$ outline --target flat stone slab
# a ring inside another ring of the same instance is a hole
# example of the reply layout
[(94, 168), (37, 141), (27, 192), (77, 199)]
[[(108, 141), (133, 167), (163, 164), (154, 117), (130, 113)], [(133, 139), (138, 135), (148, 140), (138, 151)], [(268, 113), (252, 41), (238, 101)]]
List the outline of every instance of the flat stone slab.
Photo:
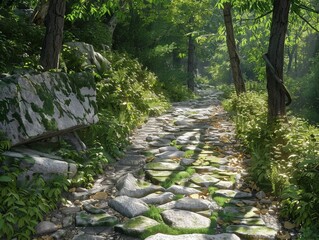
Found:
[(163, 147), (159, 148), (159, 152), (161, 153), (169, 151), (178, 151), (178, 149), (176, 147), (172, 146), (165, 146), (167, 147)]
[(71, 240), (104, 240), (105, 238), (103, 236), (93, 235), (82, 233), (77, 235)]
[(112, 216), (106, 213), (100, 214), (89, 214), (85, 212), (80, 212), (76, 214), (76, 226), (113, 226), (118, 223), (118, 219), (114, 216)]
[(276, 230), (267, 227), (257, 226), (235, 225), (231, 225), (226, 228), (226, 232), (230, 233), (234, 233), (244, 238), (250, 239), (254, 239), (258, 240), (263, 239), (275, 239), (277, 232)]
[(238, 219), (232, 220), (232, 223), (237, 225), (241, 225), (258, 226), (265, 226), (265, 222), (260, 218), (249, 218), (245, 219)]
[(119, 224), (115, 226), (115, 230), (126, 234), (130, 236), (137, 236), (143, 233), (148, 229), (155, 226), (159, 225), (160, 223), (152, 219), (148, 218), (144, 216), (138, 216), (127, 221), (123, 224)]
[(208, 187), (213, 186), (220, 181), (220, 180), (210, 175), (206, 175), (194, 174), (190, 181), (200, 186), (204, 187)]
[(181, 131), (180, 128), (168, 126), (164, 126), (163, 129), (164, 131), (172, 133), (176, 133)]
[(138, 166), (142, 164), (145, 164), (146, 160), (146, 157), (143, 155), (129, 155), (125, 157), (121, 159), (120, 159), (118, 163), (121, 165), (134, 166)]
[(220, 181), (214, 185), (217, 187), (223, 189), (232, 189), (234, 188), (234, 184), (236, 183), (229, 181)]
[(196, 159), (188, 158), (185, 158), (181, 159), (181, 160), (180, 164), (184, 166), (188, 166), (191, 165), (196, 161), (198, 161)]
[(153, 170), (146, 170), (145, 172), (148, 176), (155, 177), (168, 177), (172, 175), (173, 173), (174, 175), (174, 171), (169, 171)]
[(230, 214), (235, 218), (258, 218), (261, 216), (258, 214), (259, 210), (259, 209), (255, 207), (249, 206), (240, 207), (236, 207), (226, 206), (228, 207), (224, 207), (224, 213), (226, 214)]
[(162, 138), (164, 139), (159, 139), (155, 141), (149, 142), (149, 146), (154, 147), (159, 147), (157, 148), (169, 146), (171, 142), (171, 140), (167, 139), (166, 139)]
[(87, 211), (89, 213), (94, 214), (98, 214), (105, 213), (105, 210), (102, 209), (94, 206), (91, 204), (85, 204), (84, 206), (83, 204), (83, 209)]
[(154, 193), (149, 195), (142, 198), (140, 199), (143, 201), (147, 204), (151, 204), (155, 205), (164, 204), (168, 202), (172, 201), (175, 196), (173, 193), (169, 192), (167, 192), (160, 194)]
[(42, 235), (52, 233), (58, 230), (58, 228), (54, 223), (47, 221), (43, 221), (41, 222), (36, 226), (35, 230), (37, 235)]
[(178, 120), (174, 122), (174, 125), (177, 126), (186, 126), (186, 127), (190, 125), (193, 121), (191, 120), (186, 119), (184, 120)]
[(184, 151), (191, 150), (195, 152), (201, 152), (202, 150), (202, 149), (195, 145), (190, 145), (186, 146), (183, 146), (182, 149)]
[(224, 158), (220, 158), (215, 156), (206, 156), (202, 158), (204, 159), (204, 160), (209, 162), (211, 163), (222, 164), (220, 165), (227, 164), (229, 161), (228, 160)]
[(218, 173), (222, 171), (222, 170), (219, 169), (215, 167), (211, 166), (202, 166), (203, 162), (201, 161), (197, 161), (192, 164), (195, 167), (193, 167), (197, 173)]
[(171, 159), (180, 158), (184, 157), (185, 153), (186, 152), (180, 151), (165, 151), (167, 152), (163, 152), (154, 156), (157, 158), (162, 159)]
[(160, 184), (165, 182), (170, 179), (170, 176), (152, 176), (154, 177), (150, 177), (150, 180), (155, 184)]
[(213, 194), (223, 196), (225, 197), (241, 199), (244, 198), (251, 198), (252, 196), (252, 194), (250, 193), (240, 191), (232, 190), (227, 190), (221, 189), (223, 190), (218, 190)]
[(144, 240), (240, 240), (240, 238), (234, 234), (231, 234), (227, 233), (215, 235), (199, 234), (190, 234), (174, 235), (170, 235), (159, 233), (158, 234), (151, 236), (150, 236)]
[(128, 174), (119, 179), (117, 185), (116, 183), (116, 188), (119, 190), (118, 195), (124, 195), (126, 196), (139, 198), (158, 191), (164, 191), (163, 187), (157, 185), (153, 185), (147, 182), (136, 179), (132, 174), (128, 173)]
[(178, 228), (189, 229), (207, 228), (210, 226), (211, 222), (210, 218), (205, 217), (193, 212), (181, 210), (176, 210), (172, 209), (174, 210), (167, 210), (161, 213), (162, 216), (165, 223), (172, 227)]
[(175, 207), (176, 201), (170, 201), (172, 202), (168, 202), (168, 203), (157, 206), (157, 207), (161, 209), (166, 210), (174, 209)]
[(176, 201), (175, 206), (174, 208), (184, 210), (197, 212), (198, 211), (202, 211), (212, 209), (219, 209), (218, 205), (216, 203), (208, 201), (208, 200), (201, 199), (187, 198), (183, 198)]
[(202, 192), (198, 190), (193, 188), (180, 186), (178, 185), (173, 185), (167, 189), (166, 190), (166, 191), (176, 194), (182, 194), (187, 196), (188, 195), (201, 193)]
[(169, 162), (153, 162), (146, 164), (144, 167), (145, 170), (159, 170), (168, 171), (166, 170), (175, 171), (180, 171), (185, 169), (185, 167), (181, 166), (177, 163)]
[(132, 218), (142, 214), (148, 211), (149, 209), (148, 205), (142, 201), (142, 200), (125, 196), (119, 196), (119, 197), (109, 200), (109, 206), (120, 213), (124, 216)]

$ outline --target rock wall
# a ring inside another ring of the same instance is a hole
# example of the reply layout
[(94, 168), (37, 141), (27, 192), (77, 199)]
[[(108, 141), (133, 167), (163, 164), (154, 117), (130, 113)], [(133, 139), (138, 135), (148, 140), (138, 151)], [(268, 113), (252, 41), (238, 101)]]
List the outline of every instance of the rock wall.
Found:
[(44, 72), (36, 75), (13, 75), (0, 79), (0, 130), (10, 139), (13, 146), (61, 134), (87, 126), (98, 121), (97, 112), (95, 84), (92, 74), (84, 72), (73, 74)]

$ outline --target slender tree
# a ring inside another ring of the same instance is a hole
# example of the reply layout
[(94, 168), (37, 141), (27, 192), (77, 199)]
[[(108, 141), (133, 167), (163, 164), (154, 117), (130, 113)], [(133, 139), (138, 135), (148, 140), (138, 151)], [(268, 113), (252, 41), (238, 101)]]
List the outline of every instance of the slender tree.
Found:
[(188, 38), (188, 62), (187, 69), (188, 77), (187, 81), (188, 89), (193, 92), (195, 91), (195, 78), (196, 72), (195, 53), (195, 42), (193, 36), (190, 34)]
[(283, 78), (284, 54), (284, 50), (285, 40), (288, 24), (288, 19), (290, 7), (291, 3), (290, 0), (274, 0), (273, 5), (273, 11), (269, 44), (267, 53), (264, 57), (267, 63), (266, 69), (267, 79), (268, 103), (268, 114), (270, 120), (276, 118), (285, 116), (286, 112), (286, 99), (287, 91), (284, 85)]
[(62, 48), (63, 34), (64, 22), (64, 18), (66, 6), (66, 0), (50, 0), (48, 11), (45, 20), (46, 32), (42, 47), (40, 59), (40, 63), (43, 67), (45, 71), (46, 70), (58, 68), (59, 62), (59, 56)]
[(228, 52), (229, 55), (232, 74), (233, 81), (235, 86), (235, 88), (237, 95), (239, 95), (244, 92), (246, 91), (245, 86), (245, 85), (240, 66), (240, 59), (237, 51), (233, 25), (231, 13), (231, 2), (227, 2), (223, 4), (223, 11), (224, 21), (226, 29), (226, 37)]

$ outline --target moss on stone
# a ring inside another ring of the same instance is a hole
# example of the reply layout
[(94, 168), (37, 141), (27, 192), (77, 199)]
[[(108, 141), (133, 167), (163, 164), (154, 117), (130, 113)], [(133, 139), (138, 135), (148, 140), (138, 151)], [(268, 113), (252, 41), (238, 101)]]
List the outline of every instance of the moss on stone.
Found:
[(16, 112), (12, 114), (12, 117), (18, 121), (19, 125), (19, 127), (18, 127), (20, 132), (24, 134), (26, 134), (26, 129), (22, 120), (21, 116)]
[(58, 129), (57, 123), (55, 119), (51, 118), (53, 119), (42, 118), (42, 122), (44, 127), (45, 127), (46, 130), (50, 131), (54, 131)]
[(33, 121), (28, 111), (27, 111), (25, 115), (25, 118), (28, 122), (33, 123)]
[(212, 199), (220, 206), (223, 207), (230, 202), (231, 198), (229, 198), (222, 196), (216, 196)]
[(69, 106), (71, 102), (71, 100), (69, 99), (67, 99), (64, 101), (65, 105)]

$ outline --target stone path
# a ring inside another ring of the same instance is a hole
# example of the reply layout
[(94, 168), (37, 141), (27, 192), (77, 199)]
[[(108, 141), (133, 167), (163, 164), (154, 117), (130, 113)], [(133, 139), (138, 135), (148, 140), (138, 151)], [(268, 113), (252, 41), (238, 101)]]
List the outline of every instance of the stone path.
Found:
[[(109, 165), (104, 175), (99, 177), (91, 190), (80, 188), (72, 190), (67, 203), (49, 216), (46, 221), (39, 224), (37, 230), (40, 235), (47, 234), (56, 239), (120, 239), (127, 240), (140, 239), (146, 231), (155, 233), (146, 240), (171, 240), (246, 239), (274, 239), (280, 227), (275, 216), (276, 208), (275, 203), (262, 192), (247, 187), (247, 183), (242, 181), (247, 172), (242, 168), (242, 154), (236, 151), (237, 144), (234, 138), (234, 129), (232, 125), (227, 119), (227, 115), (220, 106), (217, 92), (203, 92), (202, 98), (194, 101), (176, 103), (168, 113), (156, 118), (152, 118), (142, 127), (135, 132), (131, 139), (132, 144), (128, 150), (125, 157), (113, 165)], [(160, 231), (173, 228), (179, 231), (177, 236), (169, 236)], [(155, 219), (151, 219), (150, 214), (157, 212)]]

